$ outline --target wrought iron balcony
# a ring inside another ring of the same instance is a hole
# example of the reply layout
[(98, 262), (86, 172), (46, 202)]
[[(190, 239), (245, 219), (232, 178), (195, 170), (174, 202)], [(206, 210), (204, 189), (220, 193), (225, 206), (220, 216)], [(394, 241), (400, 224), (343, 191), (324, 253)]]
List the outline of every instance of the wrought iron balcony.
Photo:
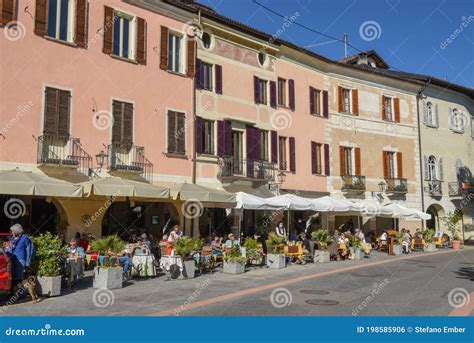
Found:
[(144, 147), (141, 147), (132, 145), (113, 143), (108, 146), (108, 168), (113, 171), (127, 172), (139, 174), (149, 182), (152, 183), (153, 165), (145, 156), (144, 151)]
[(430, 180), (429, 182), (428, 180), (428, 186), (424, 188), (426, 189), (425, 190), (429, 195), (434, 196), (442, 196), (442, 181), (436, 180)]
[(474, 184), (470, 182), (452, 182), (448, 183), (448, 192), (449, 196), (454, 196), (452, 197), (458, 196), (462, 196), (469, 193), (474, 193)]
[(224, 157), (223, 160), (221, 174), (222, 177), (238, 177), (269, 181), (274, 180), (275, 174), (275, 168), (274, 163), (260, 160), (255, 161), (243, 159), (237, 159), (233, 157)]
[(401, 178), (387, 178), (385, 180), (387, 184), (387, 190), (386, 188), (387, 193), (406, 194), (408, 191), (407, 179)]
[(44, 165), (69, 167), (74, 168), (78, 168), (80, 172), (86, 175), (90, 175), (90, 171), (92, 166), (92, 157), (81, 147), (80, 138), (62, 137), (51, 135), (43, 135), (38, 138), (38, 142), (37, 163)]
[(342, 176), (342, 181), (343, 181), (342, 185), (341, 190), (347, 192), (364, 192), (366, 189), (366, 183), (365, 176), (344, 175), (346, 176)]

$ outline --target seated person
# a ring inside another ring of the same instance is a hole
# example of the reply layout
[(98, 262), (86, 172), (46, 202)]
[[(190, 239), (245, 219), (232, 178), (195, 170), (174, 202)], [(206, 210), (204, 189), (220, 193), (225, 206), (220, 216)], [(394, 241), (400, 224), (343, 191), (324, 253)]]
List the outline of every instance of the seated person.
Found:
[(299, 237), (296, 229), (294, 229), (290, 235), (289, 237), (289, 241), (293, 241), (294, 242), (299, 241)]
[(379, 249), (380, 249), (382, 245), (386, 245), (387, 243), (387, 237), (388, 237), (386, 232), (384, 231), (380, 237), (379, 240)]
[(214, 255), (221, 256), (223, 255), (222, 250), (222, 237), (220, 237), (217, 235), (216, 235), (211, 243), (212, 250), (212, 254)]
[(109, 257), (114, 258), (118, 258), (119, 263), (123, 266), (124, 273), (124, 277), (126, 277), (129, 275), (128, 273), (133, 265), (132, 259), (127, 255), (127, 249), (125, 249), (120, 252), (116, 254), (111, 251), (108, 252)]
[(231, 248), (235, 245), (240, 246), (240, 244), (238, 240), (236, 239), (235, 235), (231, 233), (231, 234), (228, 235), (228, 240), (225, 242), (224, 247), (227, 248)]
[(302, 247), (305, 253), (310, 253), (312, 249), (311, 248), (310, 240), (309, 240), (304, 232), (301, 232), (299, 236), (299, 241), (302, 242)]
[(67, 246), (68, 259), (72, 259), (83, 258), (85, 254), (84, 251), (84, 249), (82, 247), (78, 246), (78, 243), (76, 239), (72, 239), (70, 242), (68, 248)]

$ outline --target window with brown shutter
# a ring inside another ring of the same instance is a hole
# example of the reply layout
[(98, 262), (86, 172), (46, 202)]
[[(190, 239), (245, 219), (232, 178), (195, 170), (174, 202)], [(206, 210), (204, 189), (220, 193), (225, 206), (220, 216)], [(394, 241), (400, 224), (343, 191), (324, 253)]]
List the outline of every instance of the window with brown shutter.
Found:
[(381, 107), (382, 119), (385, 120), (387, 119), (386, 110), (386, 97), (384, 96), (382, 96), (381, 101)]
[(145, 20), (143, 18), (137, 17), (137, 42), (136, 47), (137, 51), (136, 58), (137, 63), (141, 65), (146, 65), (147, 53), (147, 24)]
[(0, 23), (1, 25), (5, 25), (13, 21), (14, 21), (15, 17), (16, 17), (15, 13), (16, 5), (16, 1), (14, 0), (1, 0), (0, 3)]
[(103, 31), (103, 53), (107, 54), (109, 55), (113, 53), (113, 35), (114, 9), (110, 7), (106, 6), (104, 6), (104, 24), (102, 29)]
[(35, 17), (35, 24), (34, 33), (37, 35), (42, 36), (42, 37), (46, 35), (47, 31), (47, 0), (36, 0)]
[(168, 137), (167, 151), (168, 153), (177, 154), (185, 154), (185, 133), (185, 117), (184, 113), (173, 111), (168, 111), (168, 116), (167, 139)]
[(345, 164), (346, 166), (345, 155), (345, 148), (344, 146), (340, 146), (339, 152), (340, 166), (340, 175), (342, 176), (346, 175)]
[(196, 60), (195, 52), (196, 44), (194, 38), (188, 38), (187, 43), (187, 76), (191, 78), (195, 76), (195, 58)]
[(396, 122), (400, 122), (400, 109), (399, 98), (395, 98), (393, 99), (394, 113), (394, 119)]
[(113, 116), (112, 139), (112, 143), (127, 146), (133, 145), (133, 104), (116, 100), (113, 100), (112, 107)]
[(355, 175), (357, 176), (361, 176), (361, 153), (360, 148), (354, 148), (355, 156)]
[(399, 178), (403, 178), (403, 160), (402, 153), (400, 152), (398, 153), (397, 154), (397, 177)]
[(50, 87), (46, 87), (45, 92), (44, 123), (43, 121), (43, 134), (47, 135), (51, 135), (55, 137), (69, 137), (70, 110), (70, 101), (71, 95), (70, 91), (58, 89)]
[(339, 86), (338, 89), (338, 111), (339, 113), (343, 113), (344, 111), (344, 88)]
[(389, 158), (388, 153), (387, 151), (383, 151), (383, 174), (385, 179), (388, 179), (390, 175), (389, 168)]
[(168, 35), (169, 31), (167, 27), (161, 26), (161, 31), (160, 52), (160, 69), (165, 70), (169, 69), (168, 68)]
[(358, 90), (356, 89), (352, 89), (352, 113), (357, 116), (359, 115), (359, 111), (358, 96)]
[(87, 0), (77, 0), (76, 5), (76, 12), (75, 35), (75, 41), (76, 45), (82, 48), (87, 48), (88, 24), (88, 13), (89, 5)]

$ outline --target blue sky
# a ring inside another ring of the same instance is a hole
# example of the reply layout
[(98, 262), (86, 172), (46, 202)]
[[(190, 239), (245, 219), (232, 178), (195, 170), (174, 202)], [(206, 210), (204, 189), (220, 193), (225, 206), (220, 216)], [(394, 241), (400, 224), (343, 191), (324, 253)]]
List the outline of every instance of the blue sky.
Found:
[[(474, 1), (470, 0), (256, 0), (287, 17), (296, 16), (296, 23), (307, 26), (315, 30), (340, 39), (347, 32), (350, 44), (361, 50), (375, 49), (393, 69), (430, 75), (469, 87), (474, 89)], [(283, 25), (284, 19), (266, 11), (250, 0), (198, 0), (203, 4), (212, 7), (222, 14), (274, 35)], [(310, 49), (315, 52), (333, 59), (344, 58), (344, 46), (341, 42), (329, 43), (333, 40), (291, 24), (280, 37)], [(358, 52), (349, 47), (349, 55)], [(451, 36), (452, 42), (446, 41)]]

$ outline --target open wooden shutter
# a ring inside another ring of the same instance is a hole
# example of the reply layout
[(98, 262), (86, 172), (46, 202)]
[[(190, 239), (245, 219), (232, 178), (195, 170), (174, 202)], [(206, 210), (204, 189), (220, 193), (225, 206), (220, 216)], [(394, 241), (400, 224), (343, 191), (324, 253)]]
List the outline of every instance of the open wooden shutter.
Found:
[(288, 81), (289, 91), (289, 106), (292, 111), (296, 110), (295, 109), (295, 83), (293, 79), (291, 79)]
[(274, 81), (270, 81), (270, 105), (272, 108), (276, 108), (277, 106), (277, 95), (276, 82)]
[(278, 163), (278, 135), (276, 131), (271, 131), (271, 162), (274, 163)]
[(169, 69), (168, 68), (168, 35), (169, 31), (167, 27), (161, 26), (161, 31), (160, 52), (160, 69), (165, 70)]
[(10, 22), (14, 21), (15, 15), (15, 0), (0, 0), (0, 23), (1, 25), (5, 25), (9, 23)]
[(102, 29), (104, 34), (103, 41), (103, 53), (107, 54), (109, 55), (113, 53), (113, 37), (114, 27), (113, 29), (114, 21), (114, 9), (110, 7), (106, 6), (104, 6), (104, 24)]
[(395, 98), (393, 99), (394, 103), (394, 118), (396, 122), (400, 122), (400, 107), (399, 98)]
[(133, 104), (124, 102), (123, 105), (123, 121), (122, 138), (121, 143), (127, 146), (131, 146), (133, 143)]
[(44, 37), (47, 33), (47, 0), (36, 0), (35, 17), (35, 22), (34, 33), (39, 36)]
[(45, 92), (45, 105), (44, 110), (43, 133), (45, 135), (57, 135), (57, 122), (58, 104), (59, 90), (50, 87), (46, 87)]
[(168, 152), (169, 152), (173, 153), (177, 151), (176, 140), (176, 134), (177, 130), (176, 123), (176, 115), (177, 113), (173, 111), (169, 111), (168, 114)]
[(352, 107), (352, 111), (354, 115), (359, 115), (359, 111), (358, 96), (358, 91), (357, 89), (353, 89), (352, 92), (352, 103), (353, 101)]
[(338, 89), (338, 111), (339, 113), (343, 113), (344, 111), (344, 91), (343, 87), (339, 86)]
[(203, 83), (203, 79), (202, 64), (200, 59), (196, 59), (196, 73), (195, 77), (196, 87), (198, 89), (203, 89), (204, 87)]
[(325, 171), (325, 175), (328, 176), (330, 175), (330, 149), (329, 144), (324, 144), (324, 157)]
[(403, 160), (402, 153), (400, 152), (398, 153), (397, 154), (397, 177), (399, 178), (403, 178)]
[(215, 91), (217, 94), (223, 94), (223, 82), (222, 71), (222, 67), (223, 66), (215, 64), (217, 65), (214, 65), (215, 71), (215, 80), (216, 84)]
[(204, 133), (204, 122), (202, 118), (198, 116), (196, 116), (196, 136), (195, 134), (196, 140), (195, 142), (196, 146), (196, 151), (198, 154), (202, 154), (204, 149), (203, 145)]
[(184, 113), (176, 113), (177, 119), (176, 125), (177, 125), (176, 129), (177, 135), (176, 139), (177, 141), (177, 150), (176, 152), (181, 154), (185, 154), (186, 150), (185, 141), (186, 132), (185, 131), (185, 117)]
[(226, 149), (225, 148), (225, 122), (223, 121), (218, 121), (217, 124), (217, 134), (218, 132), (217, 139), (217, 155), (220, 157), (224, 157)]
[(429, 180), (430, 178), (429, 167), (428, 158), (425, 154), (423, 157), (424, 174), (424, 178), (425, 180)]
[(389, 178), (390, 173), (389, 170), (389, 158), (388, 153), (387, 151), (383, 151), (383, 174), (385, 179)]
[(345, 159), (344, 146), (340, 146), (339, 148), (340, 170), (340, 175), (343, 176), (345, 175), (345, 166), (346, 162)]
[(87, 0), (77, 0), (76, 5), (76, 14), (75, 37), (75, 44), (79, 47), (83, 48), (87, 48), (88, 34), (88, 13), (89, 5)]
[(123, 116), (123, 112), (122, 103), (118, 101), (114, 100), (112, 104), (113, 123), (112, 132), (112, 143), (118, 144), (122, 143), (122, 138)]
[(295, 137), (289, 137), (289, 170), (293, 173), (297, 172), (296, 171), (296, 160)]
[(315, 112), (314, 94), (315, 90), (314, 88), (310, 86), (309, 89), (309, 98), (310, 110), (310, 114), (314, 114)]
[(138, 17), (137, 20), (137, 41), (136, 48), (137, 52), (136, 59), (137, 63), (141, 65), (146, 65), (147, 55), (147, 25), (146, 21), (142, 18)]
[(360, 148), (354, 148), (355, 152), (355, 175), (357, 176), (361, 176), (361, 153)]
[(386, 98), (387, 97), (383, 96), (381, 98), (381, 106), (382, 120), (386, 120), (387, 119), (386, 114), (385, 100)]
[(69, 133), (70, 111), (70, 100), (71, 96), (69, 91), (59, 90), (58, 104), (57, 123), (57, 136), (66, 138), (69, 137)]
[(437, 178), (441, 181), (445, 180), (444, 179), (444, 171), (443, 162), (443, 158), (439, 158), (438, 165), (439, 178)]
[(191, 78), (195, 76), (195, 63), (196, 55), (195, 57), (196, 41), (192, 38), (188, 38), (187, 43), (187, 76)]
[(318, 147), (315, 142), (311, 142), (311, 173), (313, 174), (317, 174), (318, 172), (316, 157), (316, 150)]
[(256, 76), (253, 77), (254, 83), (254, 102), (257, 104), (259, 104), (259, 78)]
[(323, 116), (324, 118), (328, 118), (329, 116), (329, 106), (328, 91), (323, 91)]

